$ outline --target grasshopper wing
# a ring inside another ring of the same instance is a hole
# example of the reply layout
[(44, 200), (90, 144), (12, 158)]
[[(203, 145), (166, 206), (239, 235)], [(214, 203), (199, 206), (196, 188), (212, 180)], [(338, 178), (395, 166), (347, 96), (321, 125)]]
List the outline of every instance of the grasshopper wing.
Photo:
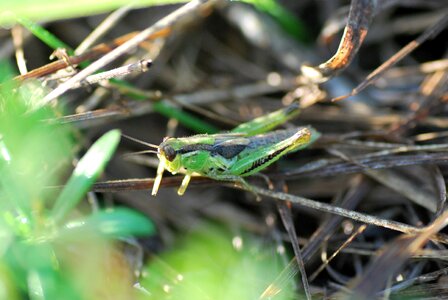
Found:
[(232, 139), (226, 139), (222, 141), (217, 140), (217, 142), (213, 147), (212, 152), (218, 154), (223, 157), (227, 159), (230, 159), (236, 156), (245, 149), (250, 142), (250, 140), (246, 138), (236, 138)]

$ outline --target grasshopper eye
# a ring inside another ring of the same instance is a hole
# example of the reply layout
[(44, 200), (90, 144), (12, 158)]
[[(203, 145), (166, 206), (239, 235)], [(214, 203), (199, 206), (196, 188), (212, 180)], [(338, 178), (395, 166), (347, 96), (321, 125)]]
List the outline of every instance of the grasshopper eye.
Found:
[(170, 145), (166, 145), (162, 147), (162, 152), (163, 150), (164, 155), (168, 161), (172, 162), (175, 158), (177, 153), (176, 152)]

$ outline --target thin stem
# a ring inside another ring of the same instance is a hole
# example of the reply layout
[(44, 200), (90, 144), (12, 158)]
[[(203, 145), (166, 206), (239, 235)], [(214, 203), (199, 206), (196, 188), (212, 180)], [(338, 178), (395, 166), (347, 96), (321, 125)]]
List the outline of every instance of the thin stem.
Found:
[(88, 76), (126, 53), (128, 53), (146, 39), (157, 31), (172, 25), (182, 17), (195, 11), (204, 3), (209, 2), (206, 0), (193, 0), (157, 22), (153, 25), (144, 30), (123, 44), (99, 59), (59, 86), (51, 92), (43, 99), (43, 103), (47, 103), (62, 95), (74, 85), (80, 82)]

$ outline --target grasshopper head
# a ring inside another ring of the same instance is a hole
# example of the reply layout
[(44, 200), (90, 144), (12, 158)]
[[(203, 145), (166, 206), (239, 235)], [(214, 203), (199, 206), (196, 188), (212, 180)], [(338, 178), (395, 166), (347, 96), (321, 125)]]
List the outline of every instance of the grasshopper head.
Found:
[(178, 148), (177, 145), (177, 140), (173, 138), (165, 138), (165, 139), (160, 145), (158, 151), (158, 155), (159, 159), (164, 165), (167, 170), (172, 173), (177, 173), (179, 170), (181, 166), (180, 159), (180, 155), (178, 155), (176, 148)]

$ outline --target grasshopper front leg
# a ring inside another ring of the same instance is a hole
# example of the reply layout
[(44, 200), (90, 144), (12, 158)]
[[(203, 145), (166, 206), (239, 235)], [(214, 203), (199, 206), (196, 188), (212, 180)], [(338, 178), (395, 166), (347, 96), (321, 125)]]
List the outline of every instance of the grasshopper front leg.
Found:
[(163, 160), (159, 160), (159, 164), (157, 170), (156, 177), (153, 184), (152, 195), (154, 196), (157, 194), (163, 175), (165, 168), (165, 161)]

